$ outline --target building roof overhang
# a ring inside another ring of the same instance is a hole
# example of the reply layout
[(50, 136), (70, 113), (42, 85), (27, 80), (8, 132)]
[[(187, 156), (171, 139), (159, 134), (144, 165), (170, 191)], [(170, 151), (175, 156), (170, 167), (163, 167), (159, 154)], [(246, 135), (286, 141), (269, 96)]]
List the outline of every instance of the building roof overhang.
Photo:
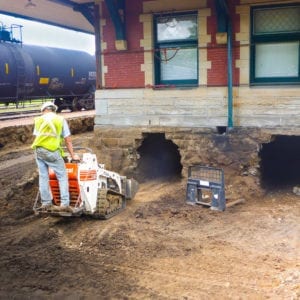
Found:
[(94, 1), (90, 0), (22, 0), (14, 1), (0, 0), (0, 13), (35, 21), (53, 25), (86, 33), (94, 33)]

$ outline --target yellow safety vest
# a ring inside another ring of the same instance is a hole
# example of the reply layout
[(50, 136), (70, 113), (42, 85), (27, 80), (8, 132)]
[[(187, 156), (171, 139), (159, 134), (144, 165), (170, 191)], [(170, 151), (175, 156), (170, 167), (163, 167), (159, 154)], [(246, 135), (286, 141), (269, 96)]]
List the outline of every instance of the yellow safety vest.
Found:
[(39, 117), (35, 118), (34, 123), (36, 136), (32, 145), (31, 144), (31, 148), (34, 149), (38, 147), (42, 147), (50, 151), (55, 151), (59, 149), (63, 154), (61, 147), (61, 141), (62, 137), (61, 136), (63, 128), (63, 124), (64, 120), (63, 117), (59, 116), (52, 112), (49, 112)]

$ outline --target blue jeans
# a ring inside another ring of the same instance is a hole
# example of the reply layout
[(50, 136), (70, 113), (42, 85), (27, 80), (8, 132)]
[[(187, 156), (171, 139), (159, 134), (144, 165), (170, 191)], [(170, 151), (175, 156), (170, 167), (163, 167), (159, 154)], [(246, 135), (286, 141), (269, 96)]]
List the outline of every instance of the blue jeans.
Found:
[(49, 177), (48, 168), (50, 167), (55, 173), (59, 183), (61, 205), (69, 206), (69, 192), (68, 177), (64, 161), (61, 155), (59, 150), (53, 152), (48, 150), (41, 147), (37, 147), (35, 153), (36, 160), (39, 171), (39, 187), (41, 198), (42, 205), (52, 204), (52, 196), (49, 185)]

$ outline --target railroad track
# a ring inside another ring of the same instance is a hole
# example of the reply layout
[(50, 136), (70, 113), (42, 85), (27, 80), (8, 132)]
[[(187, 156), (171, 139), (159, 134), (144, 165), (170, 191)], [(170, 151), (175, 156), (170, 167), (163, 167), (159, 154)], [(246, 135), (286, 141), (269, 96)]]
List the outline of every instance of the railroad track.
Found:
[[(41, 113), (40, 109), (36, 109), (28, 108), (28, 110), (24, 110), (24, 107), (23, 110), (9, 111), (5, 111), (5, 109), (0, 109), (0, 121), (12, 120), (17, 119), (29, 117), (33, 117), (41, 114)], [(66, 112), (69, 113), (71, 112), (68, 110), (64, 111), (62, 111), (62, 113)]]
[[(32, 124), (33, 122), (33, 118), (36, 116), (42, 115), (39, 109), (33, 110), (31, 109), (30, 111), (26, 111), (18, 112), (17, 111), (13, 112), (4, 112), (0, 110), (0, 129), (6, 127), (18, 125), (23, 124)], [(59, 113), (67, 119), (71, 118), (84, 117), (94, 117), (95, 115), (95, 110), (80, 111), (72, 112), (66, 110)]]
[(10, 120), (33, 116), (40, 115), (40, 110), (36, 109), (38, 110), (19, 111), (9, 112), (1, 111), (0, 109), (0, 121)]

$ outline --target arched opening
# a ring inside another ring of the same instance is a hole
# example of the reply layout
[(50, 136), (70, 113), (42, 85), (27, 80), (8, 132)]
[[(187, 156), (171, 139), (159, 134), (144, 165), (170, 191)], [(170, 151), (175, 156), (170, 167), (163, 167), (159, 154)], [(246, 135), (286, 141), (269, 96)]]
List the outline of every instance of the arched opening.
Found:
[(266, 144), (262, 144), (261, 150), (259, 154), (260, 158), (261, 183), (264, 188), (282, 188), (300, 184), (300, 136), (283, 136), (279, 135), (273, 137), (272, 142)]
[(171, 140), (165, 140), (165, 133), (150, 133), (145, 135), (145, 137), (141, 145), (137, 150), (140, 156), (138, 164), (138, 176), (140, 182), (144, 182), (148, 180), (160, 178), (177, 178), (181, 177), (182, 166), (180, 162), (181, 158), (180, 154), (178, 150), (178, 146), (174, 144)]
[(227, 127), (225, 126), (218, 126), (216, 127), (217, 129), (218, 134), (225, 134), (227, 131)]

